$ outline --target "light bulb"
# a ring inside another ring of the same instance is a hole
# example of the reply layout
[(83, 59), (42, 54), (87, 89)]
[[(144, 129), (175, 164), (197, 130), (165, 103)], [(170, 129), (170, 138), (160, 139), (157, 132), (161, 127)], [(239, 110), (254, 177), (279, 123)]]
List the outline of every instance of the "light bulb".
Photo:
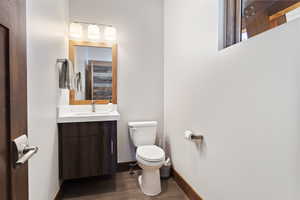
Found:
[(77, 38), (81, 38), (82, 36), (82, 25), (78, 23), (71, 23), (70, 26), (70, 30), (69, 30), (71, 38), (72, 37)]
[(113, 27), (105, 27), (104, 34), (105, 40), (110, 41), (116, 41), (117, 37), (116, 29)]
[(88, 39), (93, 40), (99, 40), (100, 38), (100, 30), (98, 26), (96, 25), (89, 25), (88, 28)]

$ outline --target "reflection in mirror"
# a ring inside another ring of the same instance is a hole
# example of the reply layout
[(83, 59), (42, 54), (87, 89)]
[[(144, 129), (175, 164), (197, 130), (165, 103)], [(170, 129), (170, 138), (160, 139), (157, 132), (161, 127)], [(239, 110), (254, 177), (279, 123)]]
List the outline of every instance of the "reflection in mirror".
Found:
[(86, 47), (82, 46), (75, 46), (75, 70), (77, 75), (81, 76), (82, 80), (81, 79), (82, 85), (81, 90), (76, 91), (76, 99), (81, 100), (112, 100), (112, 49), (110, 48)]
[(259, 34), (289, 22), (295, 19), (300, 17), (300, 0), (221, 0), (220, 5), (222, 7), (220, 10), (220, 14), (224, 17), (224, 21), (220, 22), (222, 24), (223, 30), (221, 34), (223, 39), (221, 44), (222, 48), (228, 47), (244, 40), (246, 40)]
[(116, 50), (116, 45), (111, 45), (103, 43), (82, 42), (76, 41), (70, 41), (70, 58), (74, 65), (74, 69), (75, 71), (77, 84), (74, 84), (77, 86), (76, 90), (70, 91), (70, 104), (76, 105), (81, 104), (92, 104), (90, 103), (105, 104), (111, 102), (115, 104), (117, 103), (116, 90), (117, 63), (116, 59), (117, 55)]

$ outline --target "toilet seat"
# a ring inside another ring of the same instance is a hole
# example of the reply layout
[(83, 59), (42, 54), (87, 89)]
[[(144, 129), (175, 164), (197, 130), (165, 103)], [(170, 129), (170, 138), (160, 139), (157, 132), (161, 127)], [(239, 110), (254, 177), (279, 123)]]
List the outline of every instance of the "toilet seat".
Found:
[(146, 146), (142, 146), (138, 147), (136, 154), (137, 157), (145, 161), (150, 162), (159, 162), (164, 161), (165, 157), (165, 153), (164, 150), (159, 147), (155, 145), (144, 145)]

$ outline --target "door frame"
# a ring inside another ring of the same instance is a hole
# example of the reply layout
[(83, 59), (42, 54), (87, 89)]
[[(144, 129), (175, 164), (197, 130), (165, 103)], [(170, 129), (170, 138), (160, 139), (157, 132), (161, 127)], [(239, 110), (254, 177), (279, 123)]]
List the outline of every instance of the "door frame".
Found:
[(7, 192), (9, 200), (28, 200), (28, 163), (16, 168), (12, 162), (12, 159), (13, 150), (11, 141), (24, 134), (27, 134), (27, 76), (26, 43), (26, 0), (0, 0), (0, 24), (9, 31), (8, 41), (9, 45), (9, 57), (8, 55), (9, 63), (9, 74), (8, 78), (9, 80), (8, 89), (9, 109), (8, 114), (9, 132), (7, 140), (10, 147), (9, 149), (7, 162), (9, 169), (9, 180)]

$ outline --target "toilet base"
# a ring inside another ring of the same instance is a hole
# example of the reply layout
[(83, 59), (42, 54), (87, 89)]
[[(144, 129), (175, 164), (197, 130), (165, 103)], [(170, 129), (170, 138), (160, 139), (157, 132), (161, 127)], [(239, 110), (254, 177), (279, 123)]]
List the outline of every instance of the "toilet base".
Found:
[(138, 181), (141, 189), (144, 194), (148, 196), (155, 196), (161, 193), (161, 186), (160, 173), (159, 169), (157, 170), (144, 170), (146, 169), (142, 170), (142, 175), (139, 176)]

